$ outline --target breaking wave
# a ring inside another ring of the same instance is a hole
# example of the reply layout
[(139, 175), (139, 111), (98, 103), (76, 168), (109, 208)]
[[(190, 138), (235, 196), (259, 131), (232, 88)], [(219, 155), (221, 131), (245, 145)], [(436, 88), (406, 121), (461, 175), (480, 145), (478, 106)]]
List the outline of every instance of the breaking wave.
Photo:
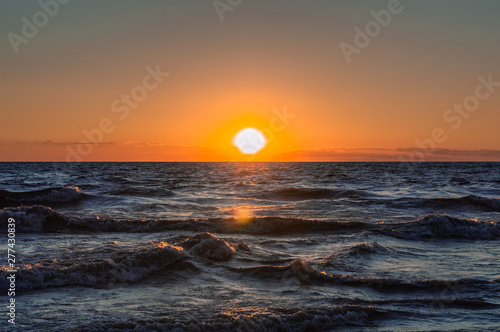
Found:
[(244, 242), (236, 244), (232, 243), (208, 233), (203, 233), (189, 238), (177, 244), (187, 250), (190, 254), (216, 261), (223, 261), (231, 259), (234, 252), (238, 249), (246, 251), (251, 251)]
[[(247, 252), (251, 251), (245, 242), (233, 243), (217, 237), (209, 233), (203, 233), (188, 238), (175, 244), (171, 244), (164, 242), (149, 243), (145, 248), (135, 250), (116, 247), (116, 244), (97, 249), (77, 258), (71, 259), (66, 258), (60, 261), (56, 259), (44, 260), (34, 263), (28, 263), (19, 266), (16, 278), (17, 282), (16, 287), (21, 291), (41, 288), (63, 286), (94, 286), (105, 287), (116, 282), (136, 282), (141, 280), (153, 273), (164, 269), (180, 260), (192, 257), (197, 257), (215, 261), (226, 261), (232, 258), (234, 253), (241, 250)], [(7, 284), (8, 266), (1, 266), (0, 271), (4, 271), (0, 276), (0, 289), (4, 289)], [(193, 264), (187, 264), (191, 268)]]
[(78, 218), (73, 218), (44, 206), (38, 205), (28, 207), (24, 206), (13, 208), (6, 208), (0, 211), (0, 228), (3, 232), (7, 232), (7, 222), (9, 217), (15, 219), (16, 232), (24, 232), (28, 233), (35, 232), (47, 232), (64, 229), (70, 229), (73, 225), (76, 229), (76, 223), (82, 220)]
[[(102, 287), (117, 282), (137, 282), (150, 274), (161, 270), (187, 256), (181, 248), (162, 243), (151, 247), (132, 251), (119, 251), (108, 257), (100, 257), (94, 258), (86, 257), (85, 262), (78, 260), (74, 262), (69, 261), (59, 262), (54, 260), (46, 263), (26, 264), (18, 268), (16, 276), (16, 288), (22, 291), (33, 289), (60, 286), (97, 286)], [(7, 266), (2, 266), (4, 273), (0, 275), (1, 285), (7, 285)]]

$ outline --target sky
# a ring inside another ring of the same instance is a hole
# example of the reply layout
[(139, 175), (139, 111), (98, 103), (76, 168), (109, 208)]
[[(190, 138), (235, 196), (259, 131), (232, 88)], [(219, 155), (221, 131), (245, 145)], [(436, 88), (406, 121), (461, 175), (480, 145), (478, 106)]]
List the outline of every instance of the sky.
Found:
[[(500, 161), (500, 34), (500, 2), (494, 0), (346, 1), (246, 0), (186, 1), (132, 0), (65, 0), (17, 1), (0, 2), (0, 141), (0, 161)], [(231, 142), (239, 129), (254, 127), (265, 135), (268, 145), (255, 155), (244, 155)]]

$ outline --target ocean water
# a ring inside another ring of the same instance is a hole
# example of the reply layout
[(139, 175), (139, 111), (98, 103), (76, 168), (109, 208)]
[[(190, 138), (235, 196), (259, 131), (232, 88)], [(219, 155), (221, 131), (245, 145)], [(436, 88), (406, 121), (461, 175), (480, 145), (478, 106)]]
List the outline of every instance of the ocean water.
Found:
[(338, 329), (366, 331), (500, 330), (500, 163), (494, 163), (53, 163), (0, 163), (0, 224), (4, 240), (0, 241), (2, 329), (13, 329), (7, 322), (7, 220), (14, 217), (16, 228), (16, 330), (51, 331), (135, 330), (216, 331), (328, 331)]

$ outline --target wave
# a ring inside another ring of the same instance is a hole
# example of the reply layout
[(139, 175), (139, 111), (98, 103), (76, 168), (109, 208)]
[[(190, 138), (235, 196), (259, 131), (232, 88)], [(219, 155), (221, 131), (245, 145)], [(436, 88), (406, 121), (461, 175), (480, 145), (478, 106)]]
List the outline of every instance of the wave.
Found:
[(358, 198), (362, 196), (366, 196), (368, 194), (362, 191), (352, 190), (343, 190), (337, 189), (337, 190), (322, 188), (284, 188), (267, 192), (263, 195), (267, 198), (279, 200), (292, 201), (324, 199), (353, 198)]
[(422, 199), (422, 205), (437, 208), (453, 209), (467, 207), (471, 207), (482, 210), (490, 212), (500, 212), (500, 199), (490, 198), (472, 195), (456, 198), (440, 198)]
[(81, 200), (84, 196), (83, 192), (77, 187), (63, 186), (65, 187), (59, 187), (23, 192), (15, 192), (3, 190), (0, 190), (0, 206), (4, 207), (8, 206), (23, 204), (61, 204), (75, 202)]
[(368, 259), (371, 259), (375, 255), (385, 255), (393, 251), (385, 247), (376, 242), (371, 243), (362, 243), (343, 248), (331, 255), (327, 257), (319, 263), (319, 267), (327, 267), (346, 272), (355, 272), (363, 269)]
[(0, 211), (0, 228), (3, 232), (7, 232), (7, 221), (9, 217), (16, 219), (16, 231), (23, 232), (81, 231), (108, 232), (151, 232), (175, 230), (181, 230), (201, 232), (209, 232), (243, 234), (264, 234), (273, 235), (290, 234), (303, 232), (344, 231), (361, 231), (369, 225), (363, 222), (348, 222), (326, 221), (278, 217), (260, 217), (247, 221), (242, 221), (235, 218), (217, 218), (174, 220), (123, 220), (73, 217), (63, 214), (45, 206), (36, 205), (29, 207), (24, 206), (13, 208), (6, 208)]
[(472, 202), (477, 205), (483, 206), (491, 209), (495, 211), (500, 211), (500, 199), (487, 198), (478, 196), (468, 196), (467, 198)]
[[(26, 264), (18, 268), (16, 276), (16, 289), (22, 291), (40, 288), (63, 286), (92, 286), (105, 287), (116, 282), (136, 282), (155, 272), (162, 270), (187, 256), (183, 249), (165, 243), (161, 243), (146, 248), (130, 251), (117, 251), (110, 258), (103, 257), (93, 258), (87, 257), (83, 263), (80, 259), (74, 262), (69, 261), (59, 262), (54, 260), (46, 263)], [(2, 266), (4, 273), (0, 275), (0, 284), (2, 288), (7, 287), (7, 266)]]
[[(428, 215), (413, 221), (393, 224), (385, 223), (373, 224), (355, 221), (346, 222), (277, 217), (257, 217), (247, 221), (242, 221), (236, 218), (216, 218), (173, 220), (156, 219), (140, 220), (124, 220), (72, 217), (44, 206), (36, 205), (31, 207), (24, 206), (0, 210), (0, 230), (5, 233), (7, 229), (7, 219), (13, 217), (16, 221), (16, 231), (25, 233), (42, 232), (82, 232), (154, 232), (179, 230), (201, 232), (260, 235), (281, 235), (303, 233), (353, 233), (366, 231), (377, 232), (406, 240), (421, 240), (437, 238), (484, 240), (491, 240), (500, 238), (500, 222), (457, 219), (444, 215)], [(383, 250), (373, 244), (366, 244), (352, 249), (353, 254), (362, 254), (374, 250)]]
[[(229, 260), (237, 250), (251, 251), (245, 243), (234, 244), (210, 234), (197, 234), (175, 245), (164, 242), (150, 243), (144, 248), (136, 249), (126, 249), (110, 246), (94, 250), (83, 257), (59, 260), (55, 259), (25, 264), (18, 267), (16, 278), (16, 287), (21, 291), (50, 287), (73, 286), (110, 287), (116, 282), (137, 282), (154, 273), (168, 268), (172, 270), (186, 268), (200, 270), (186, 259), (195, 257), (218, 261)], [(261, 265), (250, 267), (223, 266), (230, 271), (242, 274), (246, 277), (252, 277), (262, 279), (274, 279), (278, 281), (289, 279), (299, 280), (302, 284), (331, 285), (341, 285), (355, 287), (368, 287), (382, 292), (395, 291), (440, 291), (447, 289), (454, 291), (466, 288), (486, 287), (498, 284), (498, 280), (490, 281), (481, 279), (467, 278), (452, 280), (435, 280), (431, 279), (415, 280), (407, 280), (385, 277), (363, 277), (325, 273), (314, 268), (304, 259), (296, 259), (285, 265)], [(6, 290), (7, 285), (8, 267), (4, 264), (0, 278), (0, 289)]]
[(495, 239), (500, 237), (500, 222), (483, 222), (472, 220), (467, 220), (454, 218), (444, 215), (428, 215), (417, 220), (411, 222), (388, 225), (383, 225), (384, 227), (379, 229), (380, 232), (399, 238), (414, 240), (437, 238), (470, 239)]
[(157, 188), (153, 190), (147, 187), (136, 187), (128, 186), (121, 188), (112, 190), (108, 192), (108, 194), (118, 196), (151, 197), (160, 198), (171, 197), (177, 195), (174, 191), (163, 188)]
[(450, 182), (459, 184), (460, 185), (466, 185), (471, 184), (470, 180), (467, 179), (462, 177), (452, 177), (450, 180)]
[[(217, 237), (209, 233), (204, 233), (193, 236), (174, 244), (167, 243), (162, 241), (149, 243), (146, 248), (134, 249), (119, 248), (115, 243), (94, 250), (75, 259), (54, 260), (43, 260), (34, 264), (28, 263), (18, 267), (16, 287), (22, 291), (41, 288), (60, 286), (92, 286), (105, 287), (116, 282), (136, 282), (141, 280), (153, 273), (164, 269), (175, 264), (179, 268), (186, 268), (198, 270), (197, 266), (184, 259), (192, 257), (202, 258), (214, 261), (225, 261), (231, 259), (234, 253), (238, 251), (250, 252), (251, 250), (245, 242), (233, 243)], [(2, 266), (1, 270), (5, 273), (0, 276), (0, 289), (7, 284), (7, 266)]]
[(374, 243), (361, 243), (347, 248), (343, 250), (345, 252), (350, 255), (365, 255), (379, 253), (387, 252), (388, 250), (377, 242), (372, 242)]
[(444, 289), (461, 289), (469, 287), (481, 287), (494, 284), (494, 282), (480, 279), (466, 278), (454, 280), (435, 280), (431, 279), (415, 280), (405, 280), (394, 278), (361, 277), (344, 275), (332, 274), (317, 270), (313, 267), (304, 259), (296, 259), (289, 264), (281, 266), (267, 265), (263, 265), (245, 268), (225, 266), (229, 270), (258, 278), (282, 280), (292, 278), (298, 279), (302, 284), (314, 284), (323, 285), (327, 284), (368, 287), (384, 292), (395, 290), (412, 290), (441, 291)]
[(200, 257), (206, 258), (210, 260), (221, 261), (229, 260), (237, 249), (240, 249), (246, 251), (251, 251), (247, 244), (243, 242), (235, 244), (215, 236), (209, 233), (203, 233), (189, 238), (177, 244), (187, 250), (191, 254)]
[[(424, 298), (419, 296), (416, 298), (394, 298), (382, 300), (366, 300), (357, 298), (353, 299), (348, 298), (341, 300), (360, 305), (380, 306), (391, 305), (395, 305), (400, 308), (403, 307), (414, 307), (415, 305), (424, 306), (435, 305), (439, 304), (448, 307), (464, 309), (490, 309), (499, 308), (500, 304), (487, 301), (480, 297), (474, 298), (442, 297), (441, 294), (439, 298), (431, 297), (426, 297)], [(452, 287), (449, 291), (453, 292)]]
[(157, 330), (160, 325), (163, 331), (284, 331), (321, 331), (333, 329), (339, 327), (360, 327), (370, 325), (371, 321), (379, 315), (377, 308), (372, 306), (346, 305), (318, 307), (311, 308), (303, 307), (298, 308), (288, 307), (250, 308), (240, 309), (228, 309), (223, 312), (215, 314), (211, 317), (198, 317), (191, 315), (183, 320), (175, 317), (149, 318), (138, 320), (95, 322), (85, 326), (78, 326), (77, 330), (115, 330), (142, 331)]
[(3, 233), (7, 232), (7, 222), (9, 218), (13, 218), (15, 221), (16, 232), (26, 233), (41, 232), (49, 232), (64, 229), (77, 228), (76, 224), (82, 219), (78, 218), (73, 218), (44, 206), (38, 205), (28, 207), (24, 206), (13, 208), (5, 208), (0, 211), (0, 228)]

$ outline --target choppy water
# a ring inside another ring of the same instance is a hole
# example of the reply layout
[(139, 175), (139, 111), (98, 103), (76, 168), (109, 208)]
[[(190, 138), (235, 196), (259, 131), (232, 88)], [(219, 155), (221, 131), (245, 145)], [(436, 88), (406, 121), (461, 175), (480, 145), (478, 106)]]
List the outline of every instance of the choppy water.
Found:
[[(17, 291), (17, 328), (35, 330), (192, 330), (288, 331), (345, 329), (364, 330), (498, 330), (500, 326), (500, 163), (494, 163), (126, 163), (1, 163), (0, 171), (0, 226), (5, 234), (9, 217), (16, 219)], [(7, 303), (5, 271), (0, 276), (3, 303)], [(7, 239), (0, 246), (0, 257), (7, 257)]]

